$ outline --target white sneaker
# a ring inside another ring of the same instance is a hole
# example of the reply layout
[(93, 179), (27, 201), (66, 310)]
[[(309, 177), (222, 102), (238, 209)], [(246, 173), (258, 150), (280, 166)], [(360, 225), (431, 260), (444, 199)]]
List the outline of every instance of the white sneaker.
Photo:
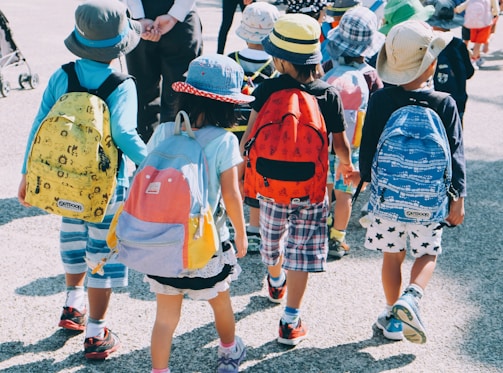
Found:
[(246, 348), (243, 342), (240, 337), (236, 336), (235, 339), (235, 346), (234, 351), (230, 352), (220, 346), (219, 345), (218, 352), (218, 373), (237, 373), (239, 368), (240, 363), (243, 361), (246, 356)]

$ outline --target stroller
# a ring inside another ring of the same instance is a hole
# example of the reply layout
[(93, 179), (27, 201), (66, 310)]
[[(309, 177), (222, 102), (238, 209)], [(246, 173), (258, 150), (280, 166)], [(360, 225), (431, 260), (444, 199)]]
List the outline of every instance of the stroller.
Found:
[(0, 92), (1, 96), (5, 97), (10, 93), (11, 87), (9, 82), (5, 80), (4, 71), (10, 67), (25, 66), (27, 70), (27, 73), (21, 73), (18, 78), (18, 83), (23, 90), (28, 85), (33, 89), (39, 85), (39, 78), (37, 74), (32, 74), (31, 70), (26, 60), (21, 52), (17, 47), (12, 37), (12, 34), (7, 20), (3, 12), (0, 9)]

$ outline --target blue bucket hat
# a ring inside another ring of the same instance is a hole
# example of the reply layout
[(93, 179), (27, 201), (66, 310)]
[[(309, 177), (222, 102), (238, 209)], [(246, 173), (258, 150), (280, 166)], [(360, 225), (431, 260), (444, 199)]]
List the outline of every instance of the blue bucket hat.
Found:
[(174, 91), (192, 94), (197, 96), (206, 97), (214, 100), (236, 104), (242, 104), (252, 102), (256, 97), (240, 93), (244, 77), (244, 72), (241, 66), (232, 59), (226, 56), (218, 54), (209, 54), (195, 58), (189, 65), (186, 80), (173, 83), (172, 87)]
[(330, 31), (327, 36), (328, 42), (327, 47), (327, 51), (332, 59), (336, 59), (340, 57), (370, 57), (377, 53), (385, 42), (385, 36), (378, 31), (378, 24), (376, 14), (366, 7), (358, 6), (347, 11), (342, 17), (338, 26)]

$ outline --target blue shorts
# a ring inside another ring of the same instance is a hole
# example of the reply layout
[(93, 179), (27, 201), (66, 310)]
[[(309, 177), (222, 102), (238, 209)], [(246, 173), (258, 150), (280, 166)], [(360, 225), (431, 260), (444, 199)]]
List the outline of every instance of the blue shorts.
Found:
[(277, 264), (281, 254), (283, 254), (283, 269), (307, 272), (325, 272), (328, 249), (328, 240), (326, 219), (328, 211), (328, 199), (326, 195), (324, 201), (313, 205), (282, 205), (260, 200), (260, 227), (261, 241), (260, 250), (263, 263), (269, 266)]
[[(334, 185), (333, 189), (347, 193), (353, 194), (357, 188), (352, 185), (345, 185), (343, 177), (341, 177), (337, 180), (335, 180), (335, 176), (339, 161), (338, 157), (334, 154), (329, 154), (329, 167), (327, 175), (327, 184), (332, 184)], [(351, 151), (351, 161), (354, 167), (357, 169), (359, 160), (359, 148), (353, 148)]]
[(128, 282), (128, 272), (126, 267), (112, 259), (104, 266), (104, 275), (92, 274), (86, 262), (86, 258), (91, 263), (97, 263), (109, 254), (110, 250), (106, 243), (106, 237), (113, 217), (119, 206), (125, 198), (126, 188), (118, 186), (107, 208), (103, 222), (99, 223), (91, 223), (79, 219), (63, 218), (60, 233), (60, 253), (62, 260), (65, 273), (76, 274), (87, 272), (87, 286), (94, 288), (109, 288), (127, 286)]
[(431, 255), (436, 256), (442, 253), (441, 242), (443, 229), (439, 228), (439, 223), (423, 224), (403, 223), (377, 217), (371, 212), (368, 217), (370, 220), (370, 224), (367, 229), (365, 243), (366, 248), (372, 250), (389, 253), (396, 253), (407, 250), (407, 241), (408, 241), (411, 253), (414, 258), (418, 258), (424, 255)]

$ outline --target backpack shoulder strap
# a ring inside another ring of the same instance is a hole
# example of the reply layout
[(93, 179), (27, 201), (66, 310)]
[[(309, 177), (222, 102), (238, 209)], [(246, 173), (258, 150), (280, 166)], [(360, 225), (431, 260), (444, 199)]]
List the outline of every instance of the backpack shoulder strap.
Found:
[(104, 100), (106, 100), (111, 93), (123, 82), (127, 79), (134, 78), (131, 76), (126, 74), (122, 74), (117, 72), (113, 72), (109, 75), (98, 89), (92, 90), (84, 88), (80, 83), (77, 74), (75, 70), (75, 62), (70, 62), (61, 66), (64, 71), (65, 71), (68, 76), (68, 85), (67, 92), (88, 92), (98, 96)]
[(99, 88), (95, 90), (90, 90), (90, 92), (96, 95), (104, 100), (106, 100), (111, 93), (122, 83), (126, 80), (130, 78), (134, 80), (134, 78), (130, 75), (120, 73), (116, 72), (112, 72), (105, 80)]
[(87, 92), (87, 89), (86, 89), (81, 85), (75, 70), (75, 64), (74, 62), (70, 62), (61, 66), (62, 68), (66, 73), (68, 77), (68, 83), (67, 92)]

